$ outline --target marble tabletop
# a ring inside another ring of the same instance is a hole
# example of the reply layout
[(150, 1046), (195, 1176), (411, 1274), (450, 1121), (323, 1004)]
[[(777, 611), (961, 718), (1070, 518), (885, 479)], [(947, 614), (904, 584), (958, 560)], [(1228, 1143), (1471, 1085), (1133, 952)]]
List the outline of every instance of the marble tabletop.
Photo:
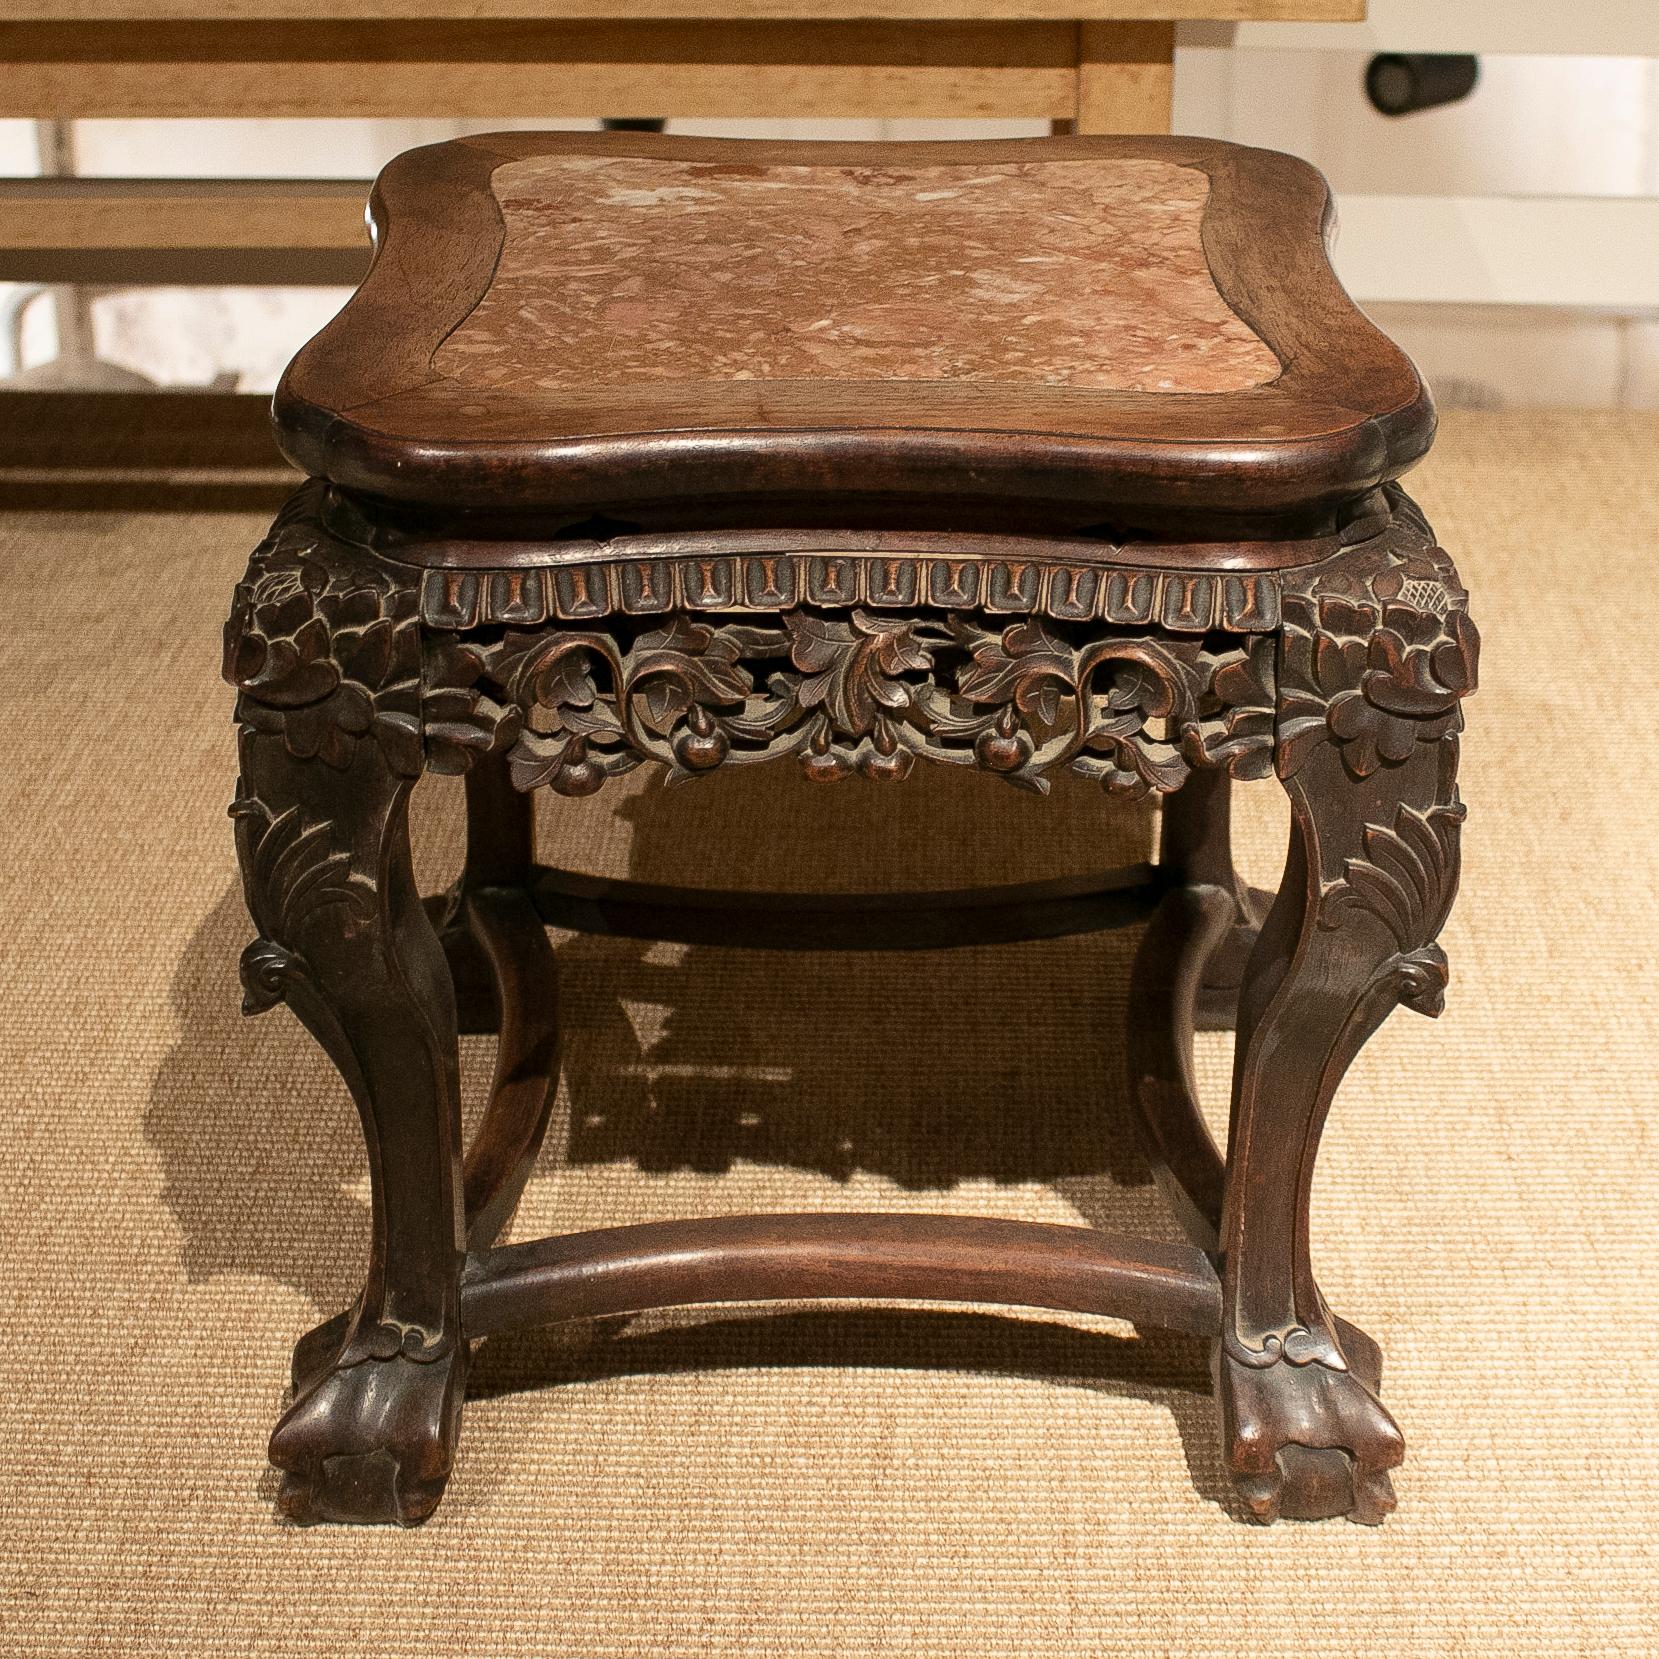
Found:
[(1234, 393), (1274, 380), (1281, 368), (1272, 351), (1222, 300), (1205, 259), (1200, 233), (1210, 184), (1200, 169), (1152, 159), (1101, 159), (894, 166), (760, 164), (549, 154), (502, 164), (490, 181), (506, 228), (499, 265), (481, 301), (434, 353), (433, 371), (462, 388), (533, 398), (600, 384), (684, 381), (962, 381), (1162, 393)]

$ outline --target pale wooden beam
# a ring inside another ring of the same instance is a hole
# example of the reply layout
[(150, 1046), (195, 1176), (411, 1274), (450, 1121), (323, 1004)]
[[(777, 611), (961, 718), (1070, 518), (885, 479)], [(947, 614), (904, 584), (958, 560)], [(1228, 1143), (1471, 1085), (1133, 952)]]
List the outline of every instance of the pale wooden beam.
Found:
[(1076, 111), (1076, 24), (712, 23), (596, 24), (411, 21), (392, 27), (370, 23), (260, 23), (0, 24), (0, 117), (336, 117), (569, 118), (640, 109), (708, 119), (750, 116), (932, 118), (1069, 117)]
[(142, 249), (246, 248), (253, 249), (368, 249), (365, 208), (371, 184), (366, 180), (255, 180), (47, 177), (0, 179), (0, 249), (19, 250), (78, 247)]
[(1080, 23), (1075, 113), (1070, 130), (1084, 134), (1159, 134), (1171, 131), (1173, 100), (1174, 24), (1169, 22)]
[[(700, 19), (735, 21), (973, 21), (1260, 20), (1353, 21), (1365, 17), (1365, 0), (567, 0), (556, 8), (561, 20), (663, 21)], [(545, 20), (551, 0), (8, 0), (7, 16), (30, 21), (256, 21), (260, 20), (491, 19)], [(1646, 6), (1650, 0), (1602, 0), (1602, 5)], [(1441, 8), (1444, 0), (1419, 0)]]
[(1653, 0), (1594, 0), (1593, 4), (1565, 5), (1559, 0), (1506, 0), (1506, 4), (1448, 4), (1446, 0), (1372, 0), (1368, 18), (1334, 28), (1331, 20), (1272, 21), (1216, 17), (1219, 26), (1195, 28), (1194, 44), (1235, 46), (1248, 50), (1342, 51), (1352, 53), (1398, 52), (1651, 57), (1659, 54), (1659, 20)]
[(51, 177), (0, 180), (0, 281), (97, 285), (159, 283), (355, 285), (367, 268), (369, 249), (364, 213), (369, 181), (119, 179)]

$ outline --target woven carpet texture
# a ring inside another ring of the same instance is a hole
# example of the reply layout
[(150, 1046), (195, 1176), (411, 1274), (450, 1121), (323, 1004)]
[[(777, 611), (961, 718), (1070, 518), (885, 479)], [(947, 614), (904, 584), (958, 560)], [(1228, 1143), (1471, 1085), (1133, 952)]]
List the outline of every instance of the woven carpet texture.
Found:
[[(249, 936), (225, 813), (234, 775), (229, 693), (217, 678), (218, 628), (264, 512), (44, 509), (0, 513), (4, 1016), (0, 1153), (8, 1337), (0, 1372), (0, 1655), (303, 1655), (1117, 1655), (1633, 1657), (1659, 1652), (1659, 1365), (1648, 1271), (1658, 1258), (1659, 821), (1632, 722), (1659, 699), (1659, 666), (1645, 612), (1659, 554), (1659, 419), (1578, 414), (1454, 415), (1412, 484), (1462, 568), (1486, 642), (1481, 692), (1467, 705), (1465, 883), (1445, 936), (1454, 982), (1438, 1025), (1398, 1012), (1355, 1064), (1334, 1109), (1316, 1188), (1316, 1262), (1330, 1303), (1384, 1347), (1384, 1393), (1409, 1440), (1397, 1514), (1383, 1527), (1243, 1523), (1220, 1471), (1203, 1344), (1115, 1323), (922, 1306), (710, 1308), (499, 1339), (478, 1352), (456, 1473), (436, 1519), (417, 1531), (294, 1528), (276, 1518), (264, 1452), (296, 1336), (351, 1298), (367, 1245), (368, 1197), (357, 1120), (336, 1074), (286, 1010), (241, 1020), (235, 962)], [(1173, 1233), (1120, 1111), (1127, 934), (957, 953), (785, 956), (559, 937), (566, 1057), (558, 1117), (514, 1236), (673, 1216), (781, 1209), (955, 1211)], [(1033, 879), (1145, 855), (1153, 820), (1074, 780), (1045, 800), (943, 768), (894, 789), (806, 786), (787, 763), (668, 790), (641, 771), (585, 802), (542, 805), (543, 857), (658, 882), (858, 888)], [(1286, 829), (1283, 793), (1269, 783), (1240, 791), (1240, 857), (1256, 881), (1276, 882)], [(424, 879), (440, 885), (458, 858), (459, 792), (443, 779), (422, 787), (416, 825)], [(1205, 1100), (1223, 1122), (1231, 1039), (1200, 1039)], [(478, 1111), (491, 1044), (466, 1040), (467, 1110)]]

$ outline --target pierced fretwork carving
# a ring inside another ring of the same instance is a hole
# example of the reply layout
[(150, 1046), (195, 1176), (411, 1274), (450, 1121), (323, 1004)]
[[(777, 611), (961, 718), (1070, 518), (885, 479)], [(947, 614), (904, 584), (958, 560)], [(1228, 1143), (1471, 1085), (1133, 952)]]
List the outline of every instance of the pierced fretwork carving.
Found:
[(508, 752), (514, 781), (582, 795), (643, 760), (662, 761), (676, 777), (795, 752), (810, 777), (902, 778), (917, 757), (978, 766), (1034, 789), (1065, 765), (1127, 795), (1176, 789), (1195, 765), (1223, 766), (1240, 778), (1296, 771), (1311, 743), (1334, 739), (1350, 772), (1361, 779), (1458, 727), (1460, 698), (1473, 688), (1478, 642), (1456, 576), (1413, 505), (1391, 487), (1389, 529), (1316, 566), (1274, 578), (1276, 631), (1254, 612), (1238, 629), (1204, 629), (1203, 617), (1148, 615), (1142, 625), (932, 607), (919, 586), (908, 608), (820, 608), (792, 588), (772, 615), (704, 610), (456, 632), (433, 627), (422, 642), (420, 575), (326, 529), (319, 485), (298, 492), (253, 557), (226, 627), (225, 675), (239, 688), (238, 717), (252, 729), (281, 735), (290, 753), (344, 768), (361, 739), (374, 740), (398, 775), (465, 770), (479, 754)]
[(917, 757), (983, 768), (1026, 788), (1045, 789), (1050, 772), (1066, 765), (1125, 795), (1176, 789), (1195, 765), (1226, 765), (1238, 776), (1267, 775), (1272, 749), (1271, 640), (1220, 634), (1187, 639), (1108, 629), (1079, 630), (1034, 617), (1002, 625), (982, 616), (893, 615), (859, 609), (838, 616), (803, 608), (785, 612), (770, 626), (679, 617), (628, 638), (607, 631), (509, 630), (494, 641), (433, 641), (429, 697), (453, 705), (448, 746), (459, 756), (506, 746), (515, 783), (582, 795), (644, 760), (660, 761), (677, 777), (794, 753), (810, 778), (903, 778)]

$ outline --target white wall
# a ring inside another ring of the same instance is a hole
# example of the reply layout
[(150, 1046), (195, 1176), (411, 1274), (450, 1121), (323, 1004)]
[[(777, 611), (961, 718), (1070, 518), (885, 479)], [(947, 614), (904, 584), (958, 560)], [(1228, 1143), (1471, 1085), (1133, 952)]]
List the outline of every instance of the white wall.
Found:
[[(1198, 46), (1182, 51), (1177, 78), (1177, 128), (1293, 151), (1318, 162), (1340, 197), (1403, 197), (1396, 212), (1370, 201), (1339, 223), (1335, 261), (1368, 310), (1418, 359), (1444, 403), (1659, 407), (1659, 262), (1626, 245), (1616, 213), (1575, 239), (1555, 230), (1547, 202), (1519, 217), (1523, 233), (1488, 239), (1490, 213), (1455, 214), (1452, 235), (1424, 197), (1495, 198), (1659, 198), (1659, 57), (1483, 55), (1478, 87), (1465, 102), (1396, 119), (1376, 114), (1362, 94), (1367, 53)], [(1504, 280), (1521, 259), (1545, 296), (1571, 297), (1575, 304), (1552, 309), (1499, 303), (1513, 285)], [(1431, 305), (1378, 301), (1412, 285), (1389, 279), (1421, 269), (1423, 291), (1441, 293), (1449, 278), (1457, 304)], [(1628, 259), (1599, 291), (1621, 296), (1617, 316), (1582, 295), (1585, 273)], [(1386, 33), (1391, 16), (1416, 0), (1372, 0), (1372, 16), (1384, 45), (1403, 44)], [(1191, 30), (1197, 40), (1284, 38), (1261, 27), (1253, 31)], [(1659, 0), (1643, 0), (1653, 39), (1659, 54)], [(1642, 207), (1642, 226), (1659, 235), (1659, 208)], [(1447, 0), (1436, 15), (1453, 16), (1480, 8)], [(1532, 7), (1537, 24), (1552, 26), (1557, 7)], [(1503, 9), (1511, 29), (1528, 5), (1517, 0)], [(1532, 218), (1548, 229), (1528, 240), (1523, 228)], [(1633, 40), (1630, 30), (1605, 37), (1614, 44)]]

